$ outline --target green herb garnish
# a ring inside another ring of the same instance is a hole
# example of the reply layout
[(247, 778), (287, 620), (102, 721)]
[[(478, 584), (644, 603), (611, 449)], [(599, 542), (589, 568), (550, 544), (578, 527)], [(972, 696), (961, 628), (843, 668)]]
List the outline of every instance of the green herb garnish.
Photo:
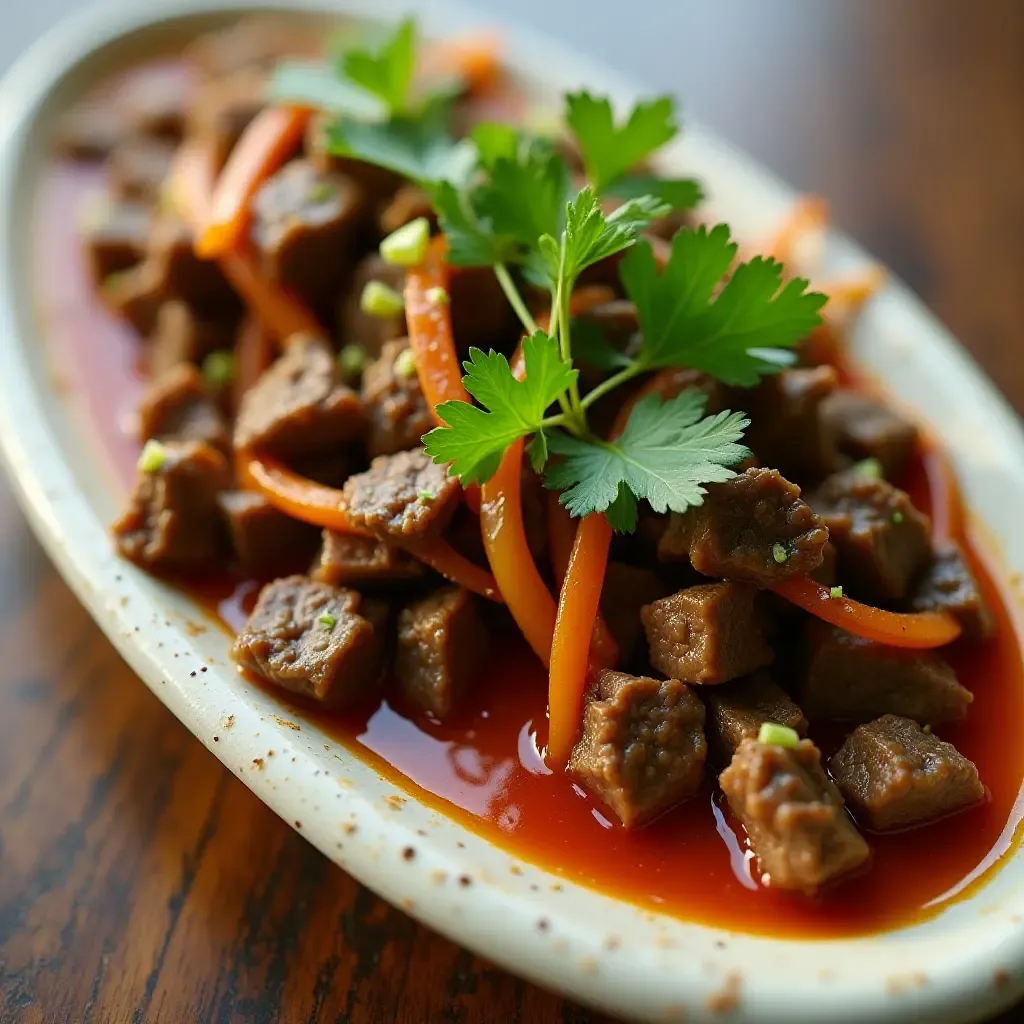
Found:
[(868, 479), (880, 480), (884, 479), (883, 467), (878, 459), (873, 457), (868, 457), (854, 464), (852, 468), (854, 473)]
[(209, 353), (204, 359), (202, 365), (202, 373), (206, 381), (213, 387), (218, 389), (229, 384), (234, 380), (236, 372), (236, 365), (235, 358), (232, 352), (225, 350), (216, 350)]
[(779, 564), (784, 564), (788, 559), (789, 555), (785, 546), (780, 542), (775, 542), (772, 547), (772, 555), (775, 562)]
[(839, 599), (844, 596), (843, 587), (841, 586), (834, 586), (830, 588), (830, 598), (835, 599)]
[(380, 281), (369, 281), (364, 287), (360, 297), (360, 309), (365, 313), (376, 318), (387, 319), (397, 316), (404, 311), (404, 300), (401, 294)]
[(413, 267), (422, 262), (426, 255), (430, 237), (430, 226), (426, 217), (418, 217), (397, 229), (382, 240), (379, 247), (379, 252), (384, 261), (391, 265), (403, 267)]
[(333, 613), (325, 612), (318, 616), (318, 621), (329, 629), (333, 629), (337, 622), (337, 618)]
[(363, 347), (357, 344), (347, 344), (339, 351), (338, 361), (341, 372), (344, 378), (349, 381), (357, 380), (364, 371), (367, 360), (366, 353)]
[(406, 379), (411, 379), (417, 376), (417, 361), (416, 356), (411, 348), (405, 348), (397, 356), (394, 363), (394, 370), (400, 376)]
[(154, 473), (159, 471), (166, 463), (168, 456), (167, 448), (159, 441), (150, 438), (144, 445), (137, 462), (137, 468), (144, 473)]
[(799, 734), (791, 728), (772, 722), (763, 722), (758, 733), (758, 742), (765, 745), (772, 745), (790, 749), (796, 748), (800, 741)]
[(893, 524), (897, 525), (901, 524), (904, 520), (904, 516), (901, 511), (897, 510), (892, 513), (891, 520)]

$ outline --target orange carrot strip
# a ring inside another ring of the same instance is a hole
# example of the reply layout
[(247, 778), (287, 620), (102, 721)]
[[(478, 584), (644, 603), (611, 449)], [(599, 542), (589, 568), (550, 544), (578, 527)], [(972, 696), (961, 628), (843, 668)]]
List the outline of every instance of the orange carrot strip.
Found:
[(960, 635), (961, 627), (954, 617), (944, 612), (897, 613), (869, 606), (845, 597), (832, 598), (828, 589), (806, 577), (796, 576), (771, 586), (773, 591), (811, 614), (860, 637), (890, 646), (921, 649), (941, 647), (953, 641)]
[(249, 202), (261, 184), (277, 170), (292, 154), (300, 143), (312, 113), (309, 108), (269, 106), (262, 109), (245, 129), (231, 153), (214, 189), (206, 228), (196, 241), (196, 252), (201, 258), (211, 259), (234, 249), (243, 238), (249, 223)]
[(924, 434), (922, 456), (930, 499), (933, 543), (939, 548), (963, 536), (964, 528), (963, 505), (958, 482), (948, 455), (941, 445), (933, 437)]
[(405, 545), (408, 551), (421, 561), (451, 581), (490, 600), (501, 603), (502, 599), (494, 576), (465, 557), (443, 539), (438, 538), (429, 541)]
[(469, 93), (478, 94), (486, 92), (493, 88), (501, 71), (500, 56), (502, 46), (500, 36), (494, 33), (476, 31), (467, 33), (427, 45), (422, 52), (420, 76), (427, 79), (452, 75), (458, 76), (465, 84)]
[(232, 403), (236, 413), (239, 408), (243, 397), (273, 360), (273, 348), (270, 335), (265, 329), (258, 318), (250, 314), (243, 322), (237, 334), (234, 348), (236, 371), (232, 389)]

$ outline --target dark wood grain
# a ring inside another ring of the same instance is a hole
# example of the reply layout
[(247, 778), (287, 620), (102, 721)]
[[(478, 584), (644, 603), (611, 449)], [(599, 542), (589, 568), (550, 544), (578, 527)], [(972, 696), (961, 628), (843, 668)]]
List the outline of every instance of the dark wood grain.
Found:
[[(264, 807), (184, 730), (128, 670), (65, 587), (34, 541), (5, 488), (0, 496), (0, 1021), (39, 1022), (410, 1022), (582, 1022), (603, 1019), (521, 982), (427, 931), (356, 884)], [(830, 196), (837, 221), (906, 279), (965, 343), (1020, 411), (1024, 410), (1024, 115), (1024, 7), (1013, 0), (877, 0), (873, 2), (783, 0), (766, 6), (801, 30), (760, 36), (758, 24), (734, 18), (724, 36), (707, 36), (698, 20), (678, 48), (691, 108), (800, 186)]]

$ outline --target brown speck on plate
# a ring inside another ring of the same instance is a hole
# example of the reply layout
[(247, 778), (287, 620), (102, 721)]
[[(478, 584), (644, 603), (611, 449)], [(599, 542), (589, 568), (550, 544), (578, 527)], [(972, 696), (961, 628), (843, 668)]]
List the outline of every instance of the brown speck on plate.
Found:
[(537, 922), (537, 929), (542, 932), (547, 932), (550, 928), (550, 922), (545, 918), (540, 918)]
[(231, 728), (234, 723), (234, 715), (230, 715), (225, 719), (224, 724), (224, 728)]
[(272, 715), (273, 718), (279, 725), (299, 732), (302, 728), (296, 723), (286, 719), (284, 719), (276, 715)]
[(407, 861), (411, 861), (415, 858), (416, 854), (415, 848), (411, 846), (406, 846), (402, 852), (402, 858)]
[(262, 770), (264, 766), (264, 762), (262, 758), (254, 758), (252, 762), (255, 767), (259, 770)]
[(518, 864), (514, 864), (510, 866), (509, 870), (511, 874), (519, 876), (523, 875), (523, 870)]
[(445, 871), (436, 869), (431, 872), (430, 877), (431, 881), (435, 884), (443, 884), (447, 879), (447, 874)]
[[(190, 619), (185, 619), (185, 630), (188, 636), (193, 637), (201, 635), (208, 631), (208, 627), (203, 624), (195, 622)], [(165, 624), (170, 625), (170, 623)]]
[(928, 981), (927, 975), (922, 972), (914, 971), (889, 976), (886, 980), (886, 989), (888, 993), (895, 995), (903, 994), (926, 985)]
[(346, 834), (351, 835), (355, 834), (357, 830), (357, 825), (351, 822), (347, 822), (342, 825), (342, 829)]
[(459, 876), (458, 883), (462, 888), (468, 888), (472, 883), (472, 879), (469, 875), (463, 874)]
[(711, 1013), (720, 1014), (730, 1013), (738, 1007), (740, 1003), (742, 982), (742, 976), (737, 972), (731, 971), (726, 973), (722, 987), (716, 992), (707, 997), (705, 1001), (705, 1006)]
[(217, 735), (213, 736), (213, 742), (219, 742), (219, 736), (215, 736)]
[(621, 939), (617, 936), (611, 935), (605, 938), (604, 946), (605, 950), (611, 952), (620, 948), (621, 944)]
[(297, 820), (295, 820), (294, 824), (297, 829), (301, 829), (302, 825), (301, 821)]

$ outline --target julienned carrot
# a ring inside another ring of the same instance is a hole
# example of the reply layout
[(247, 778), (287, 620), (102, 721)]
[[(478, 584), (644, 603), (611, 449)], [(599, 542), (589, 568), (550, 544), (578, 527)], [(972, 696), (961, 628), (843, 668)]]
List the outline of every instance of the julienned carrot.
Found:
[(947, 453), (937, 440), (926, 434), (922, 438), (922, 455), (929, 492), (933, 542), (937, 548), (947, 545), (964, 535), (963, 506), (957, 479)]
[(235, 411), (239, 409), (243, 397), (273, 360), (274, 351), (271, 336), (257, 317), (249, 313), (243, 322), (237, 334), (234, 348), (235, 362), (235, 376), (232, 387), (232, 400)]
[(312, 114), (311, 108), (269, 106), (262, 109), (243, 131), (216, 183), (205, 229), (196, 241), (196, 252), (201, 258), (210, 259), (234, 249), (243, 238), (250, 220), (249, 203), (259, 186), (291, 156), (299, 144)]
[(420, 76), (427, 79), (451, 76), (457, 76), (465, 85), (470, 94), (478, 94), (489, 91), (496, 83), (500, 70), (501, 39), (497, 34), (477, 31), (463, 34), (424, 47), (421, 61)]
[(479, 595), (501, 604), (502, 598), (494, 577), (464, 556), (444, 540), (438, 538), (425, 542), (407, 545), (407, 549), (418, 559), (448, 579)]
[(944, 612), (898, 613), (869, 606), (845, 597), (832, 597), (830, 589), (819, 585), (806, 577), (798, 576), (776, 583), (771, 590), (813, 615), (860, 637), (890, 646), (921, 649), (941, 647), (953, 641), (960, 635), (961, 627), (954, 617)]

